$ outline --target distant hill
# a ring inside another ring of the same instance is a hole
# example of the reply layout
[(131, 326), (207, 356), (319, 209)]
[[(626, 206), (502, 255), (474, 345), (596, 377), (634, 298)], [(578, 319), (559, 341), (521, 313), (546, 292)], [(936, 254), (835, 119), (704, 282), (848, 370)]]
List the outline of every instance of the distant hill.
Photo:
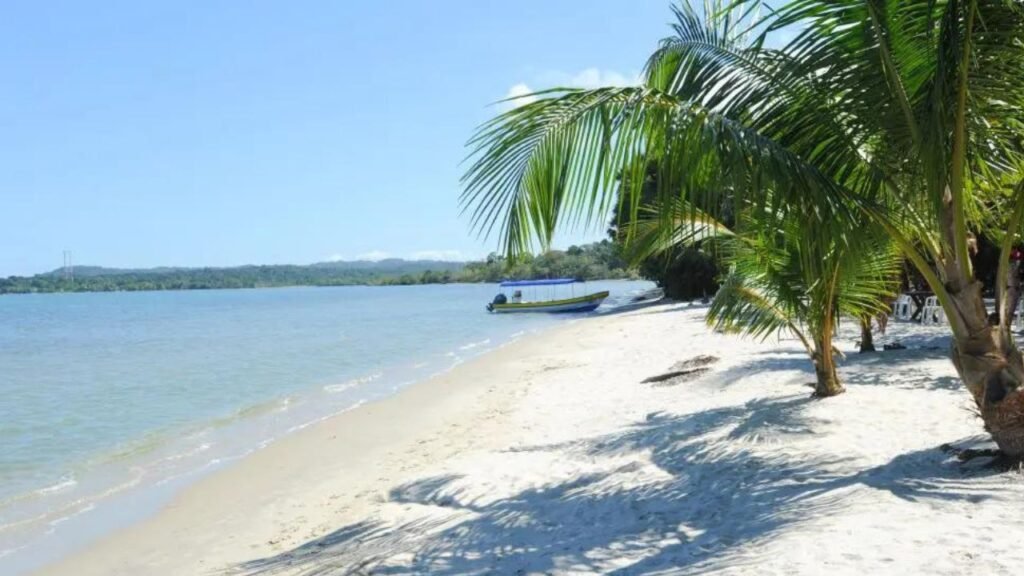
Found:
[[(74, 265), (73, 270), (75, 277), (92, 277), (131, 274), (156, 274), (183, 271), (188, 268), (170, 267), (160, 267), (141, 269), (115, 268), (111, 268), (99, 266), (84, 266)], [(64, 268), (59, 268), (36, 275), (41, 277), (54, 276), (59, 277), (64, 275)]]
[(349, 270), (376, 270), (380, 271), (387, 270), (417, 270), (421, 271), (430, 270), (460, 270), (466, 266), (466, 262), (462, 262), (431, 260), (407, 260), (395, 258), (375, 260), (331, 261), (311, 264), (310, 267)]
[[(228, 274), (237, 271), (244, 271), (257, 269), (266, 270), (290, 270), (306, 268), (325, 270), (370, 270), (380, 272), (403, 274), (430, 270), (439, 271), (457, 271), (465, 267), (466, 262), (460, 262), (429, 260), (408, 260), (396, 258), (379, 260), (364, 260), (319, 262), (307, 265), (247, 265), (227, 267), (165, 267), (143, 268), (118, 268), (84, 265), (75, 265), (73, 271), (75, 278), (85, 278), (132, 275), (152, 275), (190, 273), (201, 271), (218, 272)], [(63, 277), (65, 273), (64, 268), (59, 268), (35, 276), (39, 277)]]
[(253, 265), (213, 268), (164, 267), (144, 269), (123, 269), (98, 266), (75, 266), (73, 278), (66, 278), (63, 268), (29, 277), (0, 278), (0, 294), (27, 293), (222, 289), (258, 288), (292, 286), (400, 285), (449, 283), (496, 282), (506, 278), (521, 279), (568, 277), (585, 279), (622, 278), (631, 275), (619, 255), (617, 246), (607, 241), (581, 246), (574, 246), (565, 251), (553, 251), (512, 264), (495, 255), (481, 262), (460, 262), (394, 259), (323, 262), (306, 265)]

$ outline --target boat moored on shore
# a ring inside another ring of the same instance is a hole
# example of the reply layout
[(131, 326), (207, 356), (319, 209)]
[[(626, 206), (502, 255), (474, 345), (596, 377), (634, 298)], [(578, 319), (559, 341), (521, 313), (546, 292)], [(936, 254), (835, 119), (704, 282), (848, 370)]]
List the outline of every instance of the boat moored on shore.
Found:
[[(555, 279), (512, 281), (502, 282), (499, 286), (501, 290), (491, 303), (487, 304), (487, 310), (494, 313), (534, 312), (557, 313), (570, 313), (589, 312), (595, 310), (609, 295), (608, 290), (576, 296), (574, 286), (579, 281), (569, 278)], [(531, 289), (531, 300), (524, 299), (523, 289)], [(549, 299), (540, 299), (538, 293), (544, 291), (546, 286)], [(559, 286), (564, 293), (564, 288), (569, 287), (569, 294), (558, 295)], [(505, 293), (511, 290), (511, 296)]]

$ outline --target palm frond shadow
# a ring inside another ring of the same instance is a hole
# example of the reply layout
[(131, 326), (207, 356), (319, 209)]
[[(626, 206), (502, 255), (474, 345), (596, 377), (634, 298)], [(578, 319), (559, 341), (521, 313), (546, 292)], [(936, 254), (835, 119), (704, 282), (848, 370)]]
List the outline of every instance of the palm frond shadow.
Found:
[(667, 299), (665, 299), (666, 305), (652, 308), (651, 310), (640, 312), (636, 315), (675, 313), (698, 312), (709, 308), (709, 304), (697, 302), (688, 303)]
[(848, 506), (853, 495), (862, 490), (878, 490), (906, 500), (982, 500), (994, 495), (977, 478), (992, 472), (962, 469), (936, 448), (907, 453), (876, 467), (859, 467), (848, 457), (795, 455), (782, 450), (759, 450), (750, 442), (760, 436), (813, 434), (815, 422), (803, 410), (812, 401), (802, 394), (687, 414), (654, 413), (623, 431), (580, 442), (535, 446), (518, 450), (548, 452), (564, 458), (599, 459), (607, 457), (616, 464), (594, 472), (524, 490), (501, 498), (471, 494), (461, 476), (426, 477), (391, 489), (389, 501), (445, 514), (429, 514), (426, 519), (398, 525), (372, 520), (349, 525), (283, 553), (238, 565), (238, 574), (463, 574), (588, 571), (616, 574), (677, 573), (698, 574), (757, 562), (755, 547), (783, 530)]
[(672, 300), (663, 297), (661, 298), (634, 302), (618, 305), (613, 308), (605, 309), (598, 309), (590, 315), (599, 316), (611, 316), (628, 313), (647, 314), (677, 312), (683, 309), (678, 303)]
[(752, 354), (752, 358), (739, 364), (727, 367), (713, 375), (714, 381), (723, 386), (742, 385), (745, 378), (754, 375), (760, 375), (777, 372), (806, 372), (809, 382), (814, 380), (813, 364), (807, 354), (801, 351), (786, 352), (782, 351), (772, 351)]
[(945, 348), (929, 347), (900, 350), (892, 350), (868, 354), (855, 354), (848, 357), (842, 366), (859, 369), (841, 372), (845, 385), (872, 385), (894, 387), (911, 390), (919, 390), (923, 389), (959, 391), (963, 389), (962, 381), (954, 375), (946, 376), (936, 376), (929, 371), (921, 369), (921, 362), (931, 360), (948, 361), (949, 353)]
[[(850, 353), (839, 362), (841, 379), (845, 385), (856, 386), (866, 385), (896, 387), (906, 389), (924, 389), (961, 391), (962, 387), (960, 379), (955, 376), (935, 376), (930, 372), (919, 369), (922, 361), (935, 360), (948, 361), (948, 337), (913, 341), (913, 346), (903, 350), (890, 350), (867, 354)], [(752, 359), (725, 369), (710, 376), (722, 386), (743, 385), (743, 379), (752, 374), (762, 375), (773, 372), (805, 372), (808, 384), (814, 379), (813, 366), (807, 355), (800, 352), (771, 351), (752, 355)]]
[[(889, 331), (886, 337), (882, 337), (876, 334), (876, 340), (895, 340), (904, 345), (909, 349), (934, 351), (939, 354), (944, 354), (948, 357), (951, 341), (949, 333), (939, 326), (922, 327), (920, 324), (903, 321), (897, 321), (889, 325)], [(859, 339), (859, 333), (854, 338)], [(880, 347), (879, 342), (875, 343)]]

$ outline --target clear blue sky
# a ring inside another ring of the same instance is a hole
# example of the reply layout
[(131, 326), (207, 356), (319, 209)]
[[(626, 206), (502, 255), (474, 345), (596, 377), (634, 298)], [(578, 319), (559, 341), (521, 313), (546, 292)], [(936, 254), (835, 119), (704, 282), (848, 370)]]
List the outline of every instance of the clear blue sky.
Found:
[[(59, 267), (64, 249), (73, 249), (76, 263), (126, 267), (310, 262), (367, 255), (477, 257), (494, 249), (497, 240), (477, 240), (457, 208), (464, 144), (474, 128), (496, 111), (489, 105), (515, 89), (630, 81), (669, 27), (669, 0), (441, 0), (280, 2), (258, 1), (134, 1), (7, 3), (0, 28), (0, 275), (28, 274)], [(559, 245), (601, 236), (593, 232), (563, 236)]]

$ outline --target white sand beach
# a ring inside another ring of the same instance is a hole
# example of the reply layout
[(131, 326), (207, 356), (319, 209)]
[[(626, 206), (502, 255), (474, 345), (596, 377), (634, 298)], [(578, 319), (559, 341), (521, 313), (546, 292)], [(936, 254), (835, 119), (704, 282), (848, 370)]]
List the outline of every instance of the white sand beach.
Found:
[[(828, 400), (810, 399), (811, 365), (794, 341), (753, 342), (710, 332), (702, 323), (703, 309), (669, 303), (605, 317), (586, 318), (509, 345), (387, 399), (352, 410), (294, 434), (188, 488), (158, 514), (42, 571), (50, 575), (354, 574), (1018, 574), (1024, 561), (1024, 478), (964, 464), (939, 449), (942, 444), (972, 445), (984, 435), (947, 357), (945, 330), (895, 322), (883, 342), (899, 338), (909, 349), (856, 355), (856, 327), (848, 322), (838, 343), (848, 356), (840, 368), (848, 393)], [(719, 358), (687, 376), (649, 384), (640, 381), (672, 370), (697, 368), (705, 355)]]

